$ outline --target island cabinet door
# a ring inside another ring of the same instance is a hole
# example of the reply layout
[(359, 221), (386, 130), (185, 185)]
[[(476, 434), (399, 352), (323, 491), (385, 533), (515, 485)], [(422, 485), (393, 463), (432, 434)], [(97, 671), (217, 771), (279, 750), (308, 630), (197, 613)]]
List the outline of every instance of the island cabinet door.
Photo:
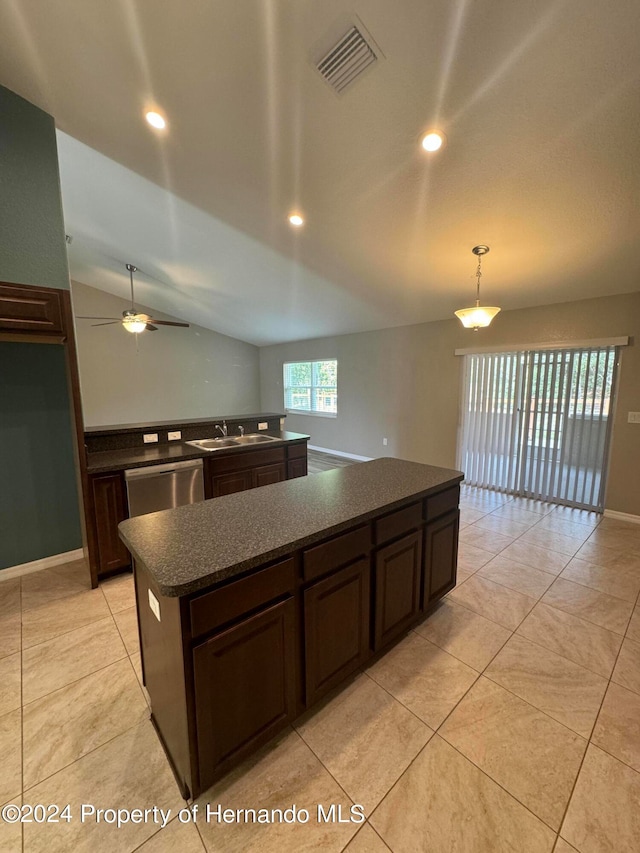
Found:
[(308, 707), (365, 662), (370, 653), (369, 646), (370, 559), (363, 558), (306, 589), (304, 594), (305, 652), (306, 676), (306, 703)]
[(293, 599), (290, 598), (267, 609), (197, 646), (193, 649), (196, 719), (200, 782), (200, 791), (205, 790), (214, 780), (288, 724), (295, 714), (295, 611)]
[(421, 531), (416, 531), (378, 551), (375, 556), (375, 615), (374, 646), (376, 651), (383, 647), (410, 627), (416, 620), (420, 612), (420, 599), (422, 575), (422, 562)]
[(436, 601), (453, 588), (456, 583), (459, 519), (459, 511), (455, 510), (426, 525), (425, 530), (424, 557), (425, 574), (424, 591), (424, 604), (425, 608)]

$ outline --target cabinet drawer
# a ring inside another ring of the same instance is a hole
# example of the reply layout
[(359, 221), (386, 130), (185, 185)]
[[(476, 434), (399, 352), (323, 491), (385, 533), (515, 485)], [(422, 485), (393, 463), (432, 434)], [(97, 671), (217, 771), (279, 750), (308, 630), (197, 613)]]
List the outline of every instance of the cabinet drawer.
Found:
[(192, 638), (196, 638), (261, 606), (266, 605), (275, 599), (293, 590), (295, 583), (295, 567), (293, 558), (289, 558), (277, 564), (191, 600), (190, 607)]
[(349, 563), (368, 552), (371, 544), (370, 529), (368, 525), (364, 525), (303, 552), (303, 576), (305, 580), (311, 580)]
[(427, 498), (425, 515), (428, 522), (445, 513), (458, 508), (460, 491), (458, 486)]
[[(213, 474), (230, 472), (285, 462), (285, 451), (283, 447), (278, 448), (244, 451), (229, 451), (228, 455), (211, 457), (207, 457), (208, 467)], [(223, 453), (220, 450), (215, 453)]]
[(374, 525), (375, 533), (375, 541), (377, 545), (383, 544), (399, 536), (416, 529), (421, 525), (422, 519), (422, 503), (416, 503), (376, 520)]

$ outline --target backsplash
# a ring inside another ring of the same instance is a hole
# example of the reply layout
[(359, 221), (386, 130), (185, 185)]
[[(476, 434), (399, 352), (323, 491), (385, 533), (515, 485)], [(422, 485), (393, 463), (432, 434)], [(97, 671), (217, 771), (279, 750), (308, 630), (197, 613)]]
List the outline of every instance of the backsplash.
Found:
[[(220, 435), (220, 431), (216, 429), (216, 424), (222, 424), (225, 419), (230, 436), (238, 432), (241, 425), (247, 433), (258, 432), (258, 423), (267, 423), (269, 432), (281, 430), (282, 415), (278, 413), (266, 413), (234, 416), (225, 416), (203, 419), (169, 422), (164, 421), (160, 424), (129, 425), (95, 428), (85, 431), (85, 446), (88, 453), (164, 445), (206, 438), (212, 438)], [(158, 444), (144, 445), (143, 434), (154, 433), (158, 434)], [(167, 433), (177, 431), (182, 433), (180, 440), (169, 442)]]

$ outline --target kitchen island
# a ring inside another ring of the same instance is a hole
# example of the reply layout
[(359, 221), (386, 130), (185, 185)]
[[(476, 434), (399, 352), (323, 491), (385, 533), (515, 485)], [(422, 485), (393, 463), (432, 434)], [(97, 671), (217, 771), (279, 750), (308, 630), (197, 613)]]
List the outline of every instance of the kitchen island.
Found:
[(456, 583), (460, 472), (393, 459), (380, 459), (132, 519), (119, 524), (121, 538), (133, 556), (144, 682), (150, 695), (152, 718), (185, 797), (197, 796), (219, 778), (404, 633)]

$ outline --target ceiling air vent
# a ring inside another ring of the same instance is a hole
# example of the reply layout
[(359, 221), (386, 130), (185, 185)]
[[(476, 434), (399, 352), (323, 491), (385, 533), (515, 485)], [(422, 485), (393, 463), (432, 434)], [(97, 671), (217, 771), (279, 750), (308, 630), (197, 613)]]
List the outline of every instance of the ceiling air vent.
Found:
[(316, 67), (320, 74), (339, 95), (349, 86), (370, 66), (377, 61), (378, 57), (357, 26), (353, 26), (323, 58), (317, 63)]

